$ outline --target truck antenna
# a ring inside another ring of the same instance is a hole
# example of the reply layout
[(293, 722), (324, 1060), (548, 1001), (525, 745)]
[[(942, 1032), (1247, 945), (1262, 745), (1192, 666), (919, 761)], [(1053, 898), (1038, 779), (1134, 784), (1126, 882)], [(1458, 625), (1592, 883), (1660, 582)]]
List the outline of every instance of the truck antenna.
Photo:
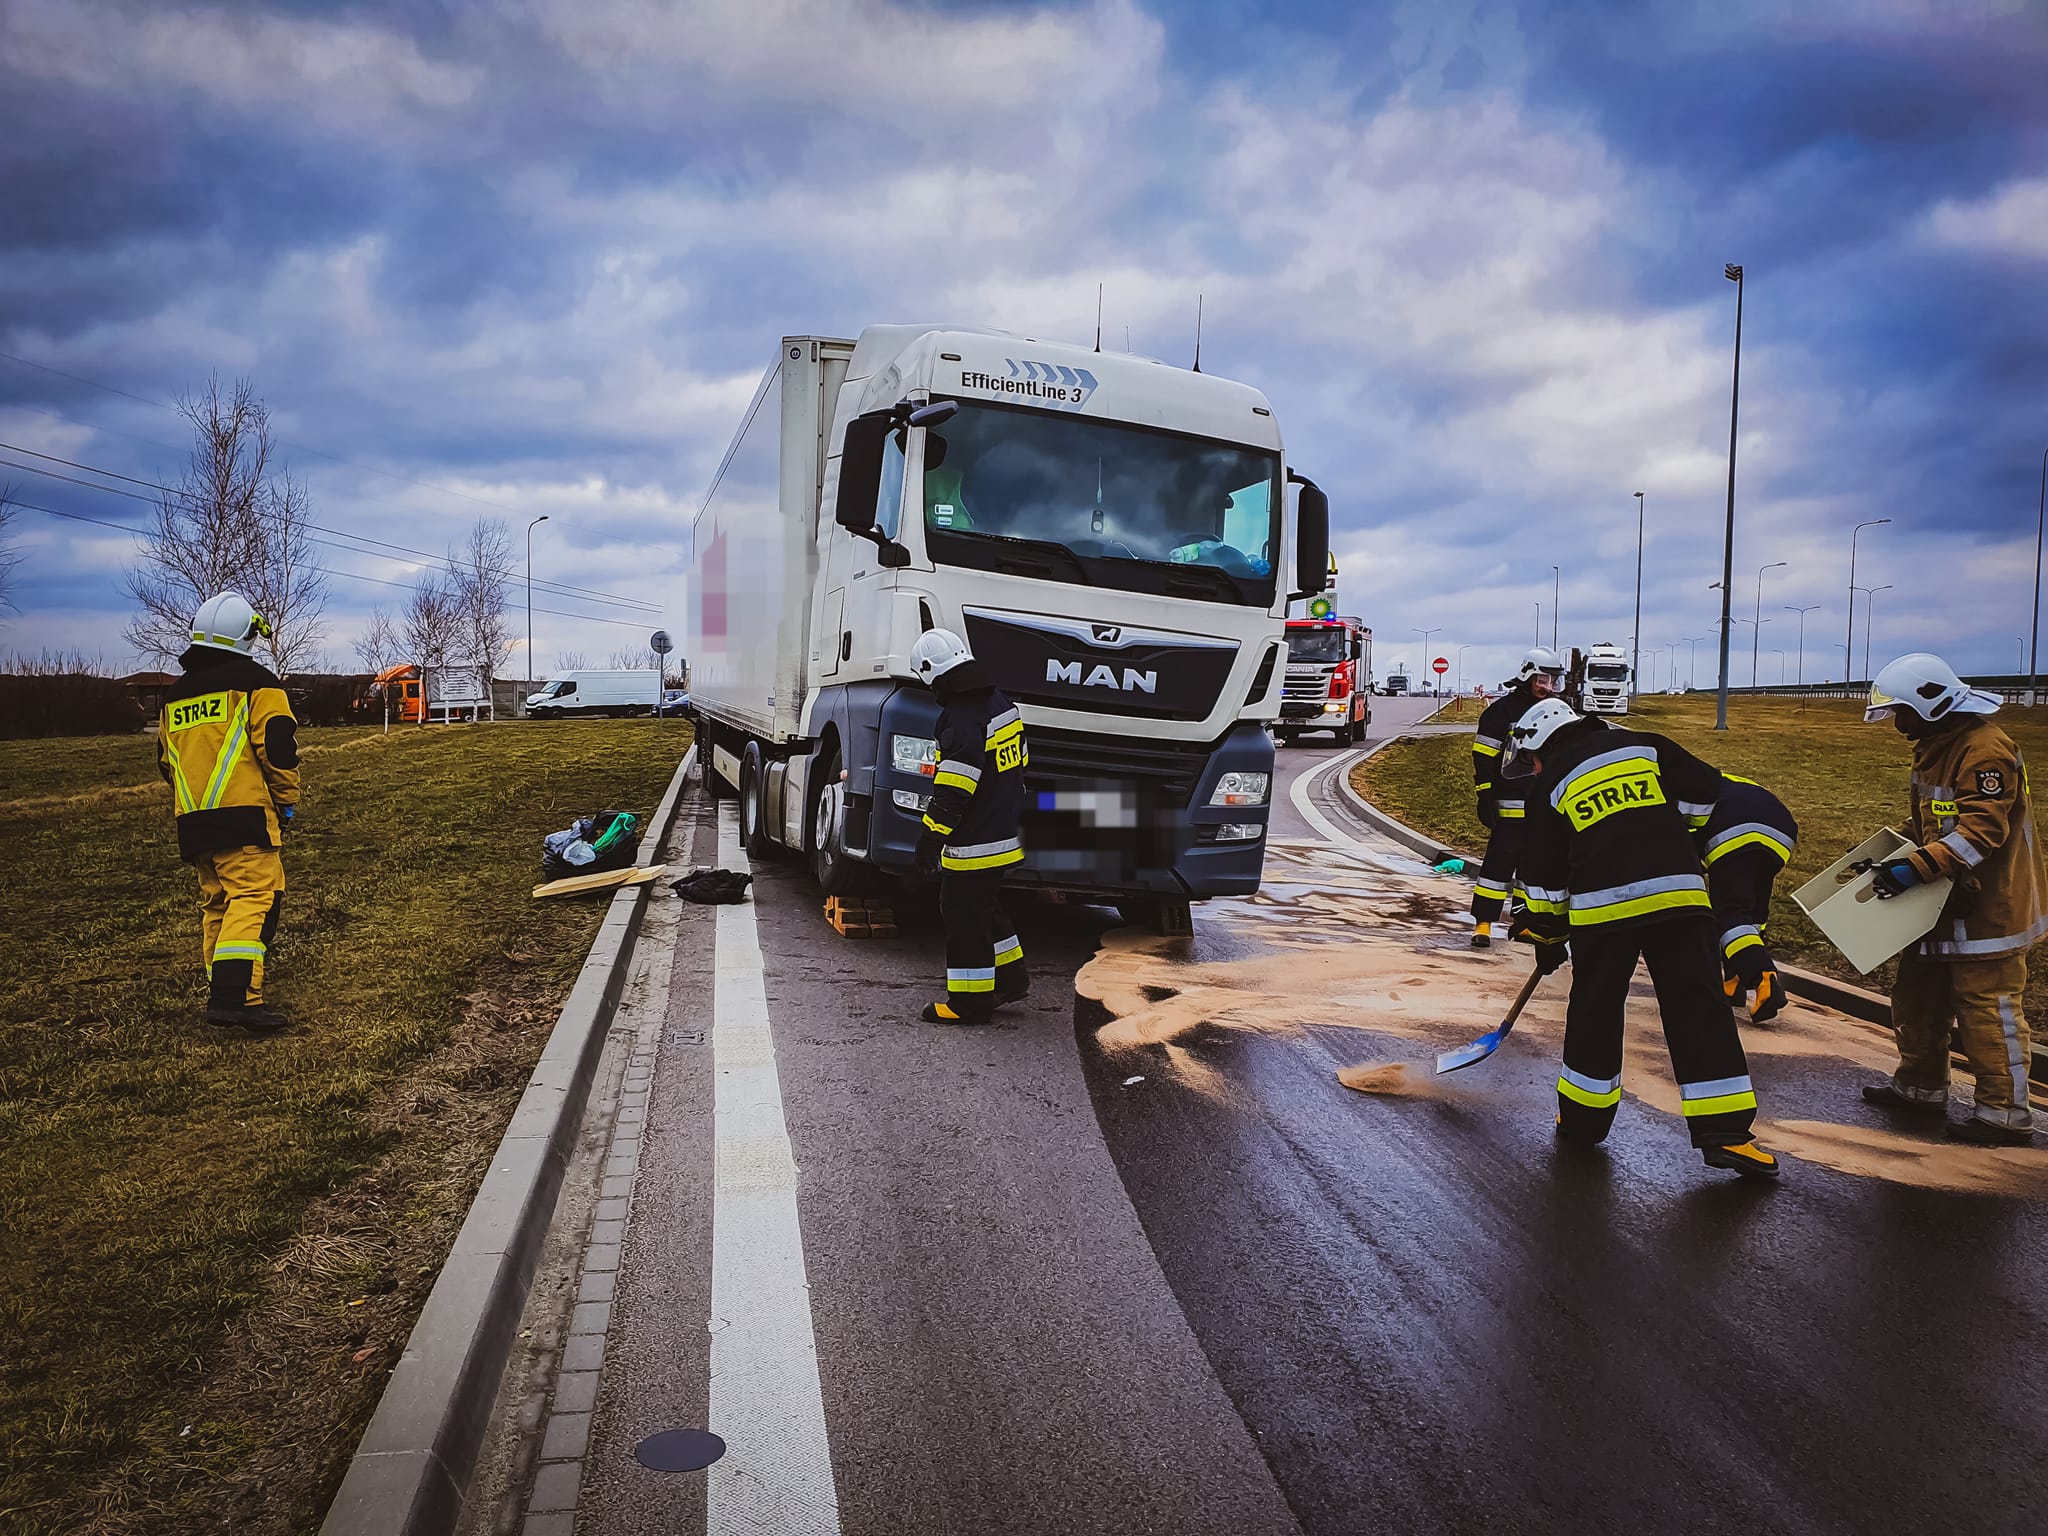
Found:
[(1101, 350), (1102, 309), (1103, 299), (1103, 284), (1098, 283), (1098, 301), (1094, 351), (1099, 354)]
[(1196, 374), (1200, 372), (1200, 353), (1202, 321), (1203, 295), (1198, 294), (1198, 311), (1193, 370)]

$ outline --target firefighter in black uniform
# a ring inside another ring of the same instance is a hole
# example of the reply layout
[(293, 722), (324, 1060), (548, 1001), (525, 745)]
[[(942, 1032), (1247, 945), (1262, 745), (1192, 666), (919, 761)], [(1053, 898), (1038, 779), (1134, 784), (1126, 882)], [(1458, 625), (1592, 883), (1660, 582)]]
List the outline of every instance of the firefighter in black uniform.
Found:
[(1021, 945), (999, 902), (1002, 870), (1023, 860), (1019, 828), (1023, 802), (1023, 771), (1028, 761), (1021, 715), (977, 664), (963, 639), (951, 631), (933, 628), (922, 635), (911, 650), (912, 670), (934, 691), (941, 705), (934, 784), (916, 854), (919, 871), (940, 876), (940, 909), (947, 936), (947, 987), (945, 1000), (927, 1004), (920, 1016), (926, 1023), (975, 1024), (988, 1022), (996, 1006), (1025, 996), (1029, 986)]
[(1595, 1145), (1609, 1133), (1621, 1095), (1625, 1002), (1639, 958), (1649, 967), (1690, 1139), (1710, 1165), (1750, 1176), (1776, 1176), (1778, 1163), (1751, 1136), (1757, 1105), (1738, 1031), (1721, 989), (1712, 907), (1691, 824), (1709, 820), (1727, 785), (1721, 773), (1661, 735), (1607, 728), (1579, 717), (1559, 698), (1536, 704), (1513, 728), (1503, 776), (1524, 786), (1529, 812), (1518, 887), (1527, 927), (1516, 935), (1537, 942), (1539, 970), (1552, 971), (1571, 957), (1574, 967), (1558, 1091), (1557, 1134), (1571, 1141)]
[(1724, 974), (1724, 991), (1734, 1005), (1747, 1006), (1751, 1019), (1759, 1024), (1776, 1016), (1785, 1004), (1785, 992), (1765, 940), (1774, 880), (1788, 863), (1797, 842), (1797, 822), (1781, 800), (1754, 780), (1727, 773), (1714, 812), (1694, 831), (1695, 843), (1705, 871)]
[(1478, 818), (1490, 835), (1470, 907), (1476, 924), (1472, 944), (1474, 948), (1490, 948), (1492, 925), (1499, 917), (1513, 885), (1524, 834), (1525, 806), (1517, 790), (1510, 785), (1505, 794), (1499, 780), (1502, 754), (1511, 728), (1535, 703), (1555, 693), (1564, 669), (1554, 650), (1537, 646), (1523, 656), (1515, 685), (1483, 710), (1471, 752)]

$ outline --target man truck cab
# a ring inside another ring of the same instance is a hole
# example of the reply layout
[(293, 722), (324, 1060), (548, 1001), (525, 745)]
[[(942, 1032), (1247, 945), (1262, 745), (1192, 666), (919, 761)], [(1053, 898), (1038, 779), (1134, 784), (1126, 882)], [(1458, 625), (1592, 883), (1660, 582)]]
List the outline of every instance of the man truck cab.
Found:
[(1627, 714), (1632, 704), (1632, 677), (1626, 651), (1611, 642), (1590, 646), (1585, 654), (1582, 693), (1584, 712), (1595, 714)]
[(1184, 932), (1189, 900), (1254, 892), (1260, 884), (1275, 752), (1267, 726), (1280, 712), (1286, 605), (1326, 584), (1328, 507), (1321, 491), (1287, 467), (1272, 406), (1252, 387), (1152, 361), (991, 331), (874, 325), (857, 339), (785, 336), (697, 513), (686, 619), (699, 745), (713, 792), (736, 792), (749, 851), (785, 847), (806, 857), (827, 895), (851, 891), (869, 870), (909, 876), (935, 769), (937, 702), (909, 668), (917, 637), (938, 626), (958, 632), (1026, 720), (1030, 757), (1023, 825), (1026, 858), (1005, 879), (1098, 896)]
[(1356, 617), (1289, 619), (1286, 625), (1288, 656), (1280, 718), (1274, 726), (1276, 737), (1290, 743), (1307, 731), (1329, 731), (1341, 741), (1361, 743), (1369, 727), (1371, 686), (1370, 661), (1371, 631)]

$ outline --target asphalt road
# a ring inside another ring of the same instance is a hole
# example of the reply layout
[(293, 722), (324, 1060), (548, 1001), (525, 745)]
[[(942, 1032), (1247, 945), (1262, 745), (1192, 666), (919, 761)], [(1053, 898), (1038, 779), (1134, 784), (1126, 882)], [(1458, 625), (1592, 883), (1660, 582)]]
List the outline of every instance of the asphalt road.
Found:
[[(1550, 1136), (1559, 998), (1546, 997), (1498, 1057), (1454, 1079), (1367, 1096), (1337, 1086), (1339, 1066), (1416, 1061), (1491, 1024), (1523, 961), (1465, 947), (1461, 891), (1360, 829), (1329, 782), (1292, 788), (1350, 750), (1283, 747), (1266, 897), (1200, 908), (1193, 942), (1142, 940), (1099, 908), (1017, 904), (1035, 990), (988, 1030), (943, 1030), (912, 1022), (944, 970), (935, 922), (911, 910), (896, 941), (841, 940), (794, 864), (762, 864), (754, 887), (763, 980), (796, 1185), (838, 1530), (904, 1536), (932, 1533), (1641, 1531), (1838, 1532), (2036, 1528), (2048, 1501), (2048, 1422), (2032, 1386), (2048, 1336), (2048, 1153), (1951, 1153), (1854, 1101), (1884, 1052), (1874, 1032), (1802, 1003), (1752, 1058), (1787, 1178), (1763, 1188), (1703, 1169), (1668, 1109), (1648, 1013), (1635, 1021), (1628, 1098), (1605, 1150), (1571, 1153)], [(682, 911), (574, 1529), (608, 1535), (706, 1530), (705, 1474), (655, 1474), (632, 1460), (641, 1437), (711, 1416), (714, 1084), (711, 912)], [(1421, 705), (1378, 699), (1378, 730), (1399, 729)], [(701, 818), (694, 861), (715, 855), (715, 819)], [(730, 1472), (773, 1482), (775, 1456)]]

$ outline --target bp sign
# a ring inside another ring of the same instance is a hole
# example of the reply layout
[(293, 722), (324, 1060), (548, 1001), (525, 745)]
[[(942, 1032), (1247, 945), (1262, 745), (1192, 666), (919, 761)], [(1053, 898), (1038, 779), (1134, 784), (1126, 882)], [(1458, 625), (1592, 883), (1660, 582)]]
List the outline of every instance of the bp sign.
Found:
[(1316, 596), (1308, 605), (1308, 616), (1313, 619), (1320, 620), (1329, 618), (1333, 610), (1333, 603), (1325, 596)]

